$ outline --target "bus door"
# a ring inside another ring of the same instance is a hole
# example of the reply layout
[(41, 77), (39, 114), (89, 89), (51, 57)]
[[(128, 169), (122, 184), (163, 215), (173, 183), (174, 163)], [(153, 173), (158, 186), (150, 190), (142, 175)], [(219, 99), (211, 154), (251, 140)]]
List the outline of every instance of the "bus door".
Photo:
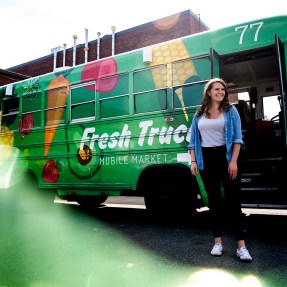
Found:
[(211, 69), (211, 78), (217, 77), (221, 77), (221, 61), (220, 56), (212, 47), (210, 50)]
[(276, 51), (278, 63), (279, 78), (280, 92), (281, 96), (280, 97), (280, 101), (281, 111), (279, 115), (279, 119), (282, 130), (282, 135), (284, 143), (283, 142), (285, 151), (284, 154), (286, 155), (287, 142), (286, 133), (287, 124), (286, 123), (286, 111), (287, 107), (286, 94), (286, 63), (284, 53), (284, 45), (279, 38), (278, 35), (275, 35), (275, 41)]

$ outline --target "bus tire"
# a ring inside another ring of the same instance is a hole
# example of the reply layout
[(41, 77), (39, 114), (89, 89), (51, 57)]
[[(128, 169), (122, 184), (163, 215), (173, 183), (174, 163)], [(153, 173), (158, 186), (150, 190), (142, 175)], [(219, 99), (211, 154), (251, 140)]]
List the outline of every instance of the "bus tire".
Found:
[(197, 194), (198, 188), (193, 180), (190, 171), (187, 167), (179, 165), (173, 165), (169, 166), (158, 166), (148, 169), (142, 179), (142, 185), (145, 203), (148, 214), (153, 217), (174, 218), (191, 217), (196, 213), (197, 201)]

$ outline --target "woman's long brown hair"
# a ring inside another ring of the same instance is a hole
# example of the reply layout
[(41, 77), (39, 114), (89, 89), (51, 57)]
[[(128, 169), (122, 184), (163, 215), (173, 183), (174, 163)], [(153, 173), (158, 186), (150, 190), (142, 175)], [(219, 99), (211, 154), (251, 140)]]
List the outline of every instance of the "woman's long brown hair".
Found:
[(206, 83), (203, 93), (203, 97), (202, 100), (201, 105), (198, 109), (196, 113), (196, 116), (201, 116), (204, 112), (208, 118), (210, 117), (210, 113), (209, 111), (211, 104), (211, 99), (208, 93), (212, 88), (215, 82), (216, 83), (221, 83), (223, 86), (225, 90), (225, 95), (219, 106), (219, 110), (223, 111), (227, 111), (231, 106), (228, 96), (227, 86), (224, 80), (220, 78), (214, 78), (210, 80)]

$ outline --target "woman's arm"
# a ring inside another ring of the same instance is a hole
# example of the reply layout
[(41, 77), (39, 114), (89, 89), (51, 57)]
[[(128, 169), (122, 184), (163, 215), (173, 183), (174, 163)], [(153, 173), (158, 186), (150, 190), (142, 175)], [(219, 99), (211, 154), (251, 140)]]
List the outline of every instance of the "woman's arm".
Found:
[(190, 167), (192, 175), (197, 176), (198, 170), (196, 160), (195, 154), (195, 150), (194, 149), (190, 149), (192, 150), (189, 150), (189, 152), (191, 156), (191, 169)]
[(236, 179), (236, 178), (238, 174), (238, 167), (237, 162), (241, 146), (239, 143), (234, 143), (236, 144), (233, 144), (232, 156), (228, 167), (228, 171), (231, 179), (233, 180)]

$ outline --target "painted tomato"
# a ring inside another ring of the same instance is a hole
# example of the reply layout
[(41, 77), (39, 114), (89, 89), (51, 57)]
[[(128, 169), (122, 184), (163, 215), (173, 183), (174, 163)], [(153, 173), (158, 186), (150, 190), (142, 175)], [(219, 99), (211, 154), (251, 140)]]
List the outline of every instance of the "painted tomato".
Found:
[(19, 121), (18, 128), (21, 133), (25, 135), (28, 135), (31, 131), (31, 130), (34, 126), (34, 120), (33, 115), (29, 113), (30, 114), (27, 114)]
[(51, 160), (48, 160), (44, 166), (43, 170), (42, 171), (42, 179), (47, 183), (54, 183), (58, 181), (59, 177), (59, 170), (58, 170), (56, 162), (54, 160), (50, 159)]
[[(81, 77), (81, 81), (84, 82), (92, 80), (96, 80), (96, 89), (98, 92), (105, 93), (111, 92), (116, 86), (118, 82), (118, 77), (109, 77), (115, 75), (117, 71), (117, 65), (115, 60), (111, 58), (109, 59), (108, 59), (91, 63), (85, 65), (83, 69)], [(92, 91), (92, 87), (90, 86), (86, 88)], [(108, 78), (103, 79), (99, 79), (103, 77), (107, 77)]]

